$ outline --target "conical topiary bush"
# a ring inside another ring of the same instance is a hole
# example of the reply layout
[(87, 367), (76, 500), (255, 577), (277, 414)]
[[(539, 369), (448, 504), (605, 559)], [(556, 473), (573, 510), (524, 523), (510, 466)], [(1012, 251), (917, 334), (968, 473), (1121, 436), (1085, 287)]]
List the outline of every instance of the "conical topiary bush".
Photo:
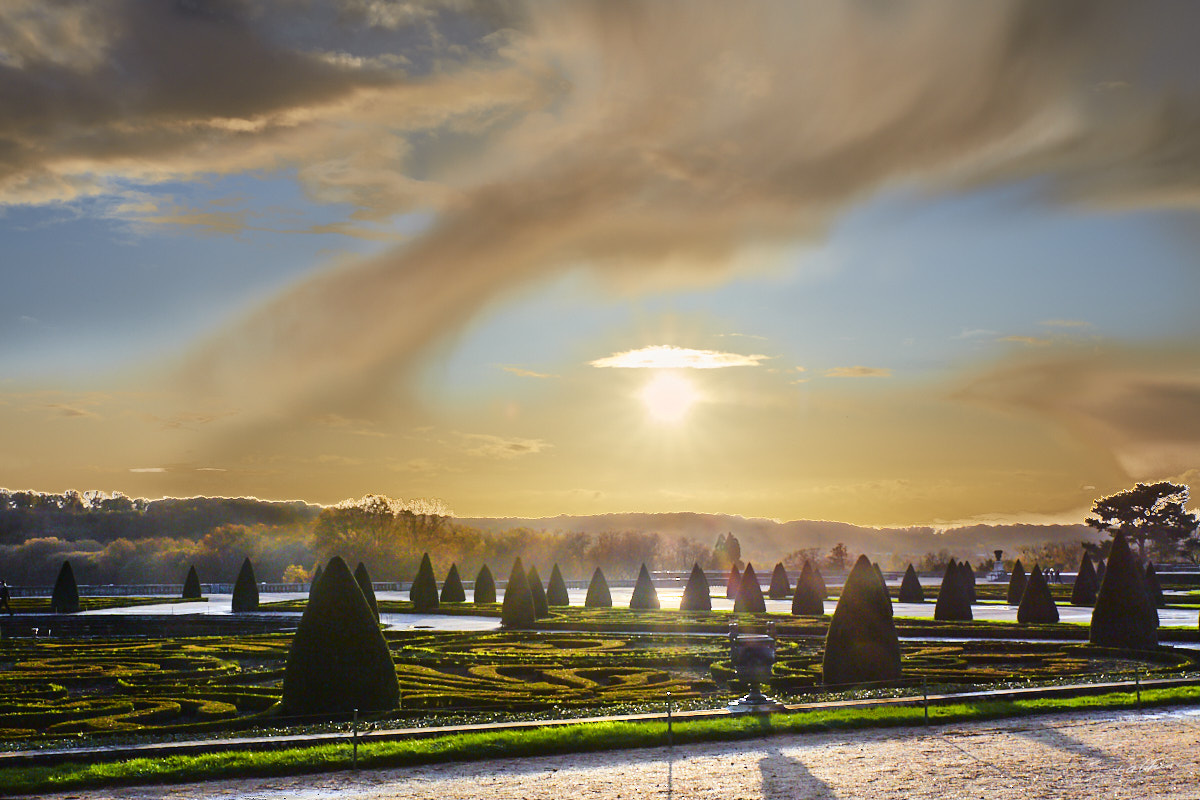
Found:
[(968, 587), (964, 576), (956, 561), (951, 559), (945, 570), (935, 605), (934, 619), (944, 621), (968, 621), (973, 619)]
[(473, 602), (477, 604), (488, 603), (495, 603), (497, 600), (496, 588), (493, 576), (488, 566), (485, 563), (480, 569), (477, 575), (474, 583), (473, 598)]
[(1076, 606), (1085, 606), (1089, 607), (1095, 604), (1099, 583), (1095, 568), (1089, 554), (1084, 552), (1072, 590), (1071, 605)]
[(50, 609), (52, 613), (77, 613), (80, 609), (80, 603), (77, 584), (70, 561), (65, 559), (56, 578), (50, 602)]
[(792, 595), (792, 588), (790, 584), (786, 569), (781, 562), (775, 565), (768, 591), (768, 598), (775, 600), (781, 600), (786, 599)]
[(604, 575), (599, 567), (596, 567), (592, 576), (585, 599), (585, 608), (613, 607), (610, 591)]
[(313, 588), (317, 585), (323, 574), (323, 567), (321, 564), (317, 564), (310, 584), (310, 595)]
[(312, 590), (291, 645), (283, 678), (282, 699), (285, 713), (291, 715), (346, 714), (356, 709), (366, 713), (392, 710), (399, 704), (399, 689), (394, 665), (387, 645), (358, 582), (341, 558), (334, 556), (324, 571), (322, 579)]
[(795, 587), (792, 601), (791, 614), (801, 616), (820, 616), (824, 614), (824, 600), (825, 590), (823, 579), (818, 578), (814, 579), (814, 568), (810, 561), (806, 560), (803, 566)]
[(250, 559), (246, 556), (240, 569), (234, 585), (232, 596), (232, 611), (236, 613), (251, 612), (257, 611), (259, 603), (259, 592), (256, 577)]
[(827, 685), (840, 685), (894, 681), (901, 677), (900, 647), (893, 619), (891, 602), (886, 587), (866, 556), (859, 557), (847, 578), (828, 628), (823, 661), (823, 682)]
[(368, 571), (363, 562), (358, 562), (355, 570), (353, 576), (359, 587), (377, 623), (380, 618), (377, 599), (374, 592), (372, 582)]
[(1141, 573), (1131, 553), (1123, 533), (1118, 532), (1115, 537), (1092, 615), (1089, 639), (1094, 644), (1111, 647), (1138, 649), (1151, 649), (1157, 646), (1158, 616), (1147, 595)]
[(765, 613), (765, 602), (751, 563), (747, 562), (747, 566), (738, 583), (738, 590), (733, 609), (735, 613)]
[(828, 590), (817, 562), (811, 563), (811, 570), (807, 579), (811, 585), (813, 593), (822, 601), (828, 600)]
[(458, 603), (465, 602), (466, 598), (465, 592), (458, 569), (455, 563), (452, 563), (442, 587), (440, 598), (440, 603)]
[(549, 616), (549, 609), (545, 590), (535, 566), (532, 566), (527, 573), (527, 579), (532, 598), (534, 603), (535, 615), (537, 619), (545, 618)]
[(1059, 613), (1043, 574), (1036, 563), (1029, 575), (1024, 595), (1019, 605), (1017, 615), (1017, 622), (1024, 624), (1055, 623), (1059, 621)]
[(410, 599), (415, 613), (426, 613), (436, 610), (439, 606), (439, 595), (435, 576), (429, 554), (424, 553), (410, 589)]
[(1095, 564), (1095, 567), (1097, 579), (1097, 592), (1098, 594), (1100, 584), (1102, 584), (1106, 570), (1106, 565), (1104, 560), (1098, 559)]
[(1015, 563), (1010, 578), (1007, 591), (1006, 599), (1007, 605), (1019, 605), (1021, 598), (1023, 597), (1028, 577), (1019, 558)]
[(976, 577), (974, 569), (967, 559), (959, 563), (959, 567), (966, 590), (969, 604), (973, 604), (977, 601), (976, 586)]
[(562, 607), (569, 606), (570, 602), (567, 588), (557, 563), (553, 565), (546, 592), (546, 597), (548, 605), (552, 607)]
[(501, 618), (503, 627), (518, 629), (534, 627), (536, 620), (535, 607), (527, 576), (519, 557), (515, 561), (504, 593)]
[(924, 603), (924, 591), (914, 567), (911, 563), (907, 567), (898, 594), (898, 601), (904, 603)]
[(193, 565), (189, 567), (182, 593), (182, 599), (189, 600), (197, 600), (202, 599), (202, 590), (197, 571)]
[(660, 602), (657, 593), (646, 565), (643, 562), (636, 581), (629, 607), (635, 610), (648, 610), (660, 608)]
[(735, 566), (731, 566), (726, 585), (726, 595), (727, 599), (735, 599), (737, 595), (738, 586), (741, 576), (740, 570)]
[(1161, 608), (1165, 607), (1165, 601), (1163, 591), (1153, 563), (1148, 561), (1143, 574), (1144, 580), (1151, 605), (1155, 608)]
[(711, 611), (711, 606), (710, 586), (706, 576), (697, 563), (694, 563), (693, 567), (681, 599), (680, 611)]

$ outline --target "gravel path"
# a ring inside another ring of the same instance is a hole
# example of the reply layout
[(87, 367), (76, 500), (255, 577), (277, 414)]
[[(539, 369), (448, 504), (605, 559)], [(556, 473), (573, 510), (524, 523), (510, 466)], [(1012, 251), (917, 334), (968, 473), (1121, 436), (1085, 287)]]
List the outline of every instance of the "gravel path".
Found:
[(762, 798), (916, 799), (983, 798), (990, 800), (1076, 800), (1162, 798), (1168, 800), (1196, 800), (1200, 794), (1200, 709), (1144, 712), (1109, 712), (892, 731), (872, 731), (777, 737), (748, 742), (540, 758), (308, 776), (70, 793), (56, 797), (95, 800), (102, 798), (197, 800), (386, 800), (405, 798), (492, 800), (499, 798), (665, 798), (669, 800)]

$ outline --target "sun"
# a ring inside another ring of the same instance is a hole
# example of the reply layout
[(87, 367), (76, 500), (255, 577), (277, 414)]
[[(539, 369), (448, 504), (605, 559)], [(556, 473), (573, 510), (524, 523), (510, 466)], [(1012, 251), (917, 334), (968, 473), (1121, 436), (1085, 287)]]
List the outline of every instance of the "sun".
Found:
[(641, 390), (640, 397), (651, 419), (657, 422), (671, 424), (679, 424), (687, 415), (691, 407), (699, 398), (699, 394), (694, 385), (685, 378), (673, 373), (659, 373)]

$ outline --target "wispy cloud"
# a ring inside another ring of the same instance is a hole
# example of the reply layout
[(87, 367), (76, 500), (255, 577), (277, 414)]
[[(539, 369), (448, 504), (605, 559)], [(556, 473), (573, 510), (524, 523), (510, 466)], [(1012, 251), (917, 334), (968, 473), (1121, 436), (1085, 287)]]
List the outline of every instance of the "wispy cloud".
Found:
[(163, 467), (144, 467), (142, 468), (130, 468), (128, 472), (135, 473), (166, 473), (167, 469)]
[(857, 366), (837, 367), (829, 369), (824, 372), (824, 377), (845, 378), (878, 377), (890, 377), (892, 373), (891, 369), (856, 365)]
[(759, 354), (748, 355), (710, 350), (689, 349), (668, 345), (657, 345), (634, 350), (625, 351), (589, 362), (591, 366), (601, 368), (710, 369), (749, 366), (758, 366), (761, 362), (771, 357)]
[(1042, 326), (1048, 327), (1069, 328), (1079, 328), (1092, 327), (1092, 323), (1080, 320), (1058, 319), (1051, 319), (1040, 322)]
[(520, 377), (543, 379), (557, 377), (556, 375), (538, 372), (511, 365), (500, 365), (504, 371), (511, 373)]
[(1052, 343), (1050, 339), (1029, 336), (1013, 335), (998, 338), (997, 341), (1001, 342), (1023, 344), (1029, 346), (1047, 346)]
[(100, 415), (88, 409), (79, 406), (59, 403), (44, 404), (45, 408), (50, 409), (65, 417), (84, 418), (99, 419)]
[(509, 459), (539, 453), (552, 446), (543, 440), (514, 437), (504, 437), (490, 434), (458, 433), (464, 444), (465, 450), (469, 455), (497, 459)]

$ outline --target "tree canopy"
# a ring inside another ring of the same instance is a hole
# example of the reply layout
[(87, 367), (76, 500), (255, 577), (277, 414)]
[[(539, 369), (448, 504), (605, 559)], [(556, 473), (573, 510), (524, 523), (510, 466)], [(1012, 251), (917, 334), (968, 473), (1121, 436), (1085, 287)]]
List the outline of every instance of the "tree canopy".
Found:
[(1147, 558), (1147, 542), (1151, 543), (1162, 557), (1173, 556), (1182, 549), (1186, 550), (1200, 523), (1197, 515), (1186, 510), (1189, 494), (1188, 486), (1167, 481), (1152, 484), (1138, 483), (1134, 487), (1096, 500), (1092, 509), (1092, 516), (1086, 519), (1087, 525), (1115, 536), (1119, 531), (1128, 541), (1137, 542), (1140, 558)]

